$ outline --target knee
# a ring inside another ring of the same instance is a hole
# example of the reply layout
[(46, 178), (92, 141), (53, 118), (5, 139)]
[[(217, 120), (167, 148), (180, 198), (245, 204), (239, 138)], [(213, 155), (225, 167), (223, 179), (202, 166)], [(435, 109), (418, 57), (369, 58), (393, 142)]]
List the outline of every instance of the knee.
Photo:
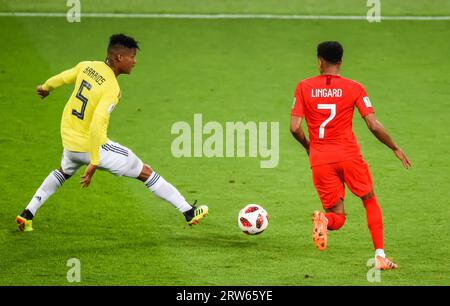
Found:
[(144, 163), (143, 170), (144, 171), (146, 171), (150, 176), (153, 171), (151, 167), (149, 165), (145, 164)]
[(374, 193), (372, 189), (370, 192), (366, 194), (361, 197), (361, 200), (364, 202), (370, 199), (374, 196)]
[(140, 174), (138, 178), (140, 180), (145, 182), (151, 175), (153, 172), (152, 168), (149, 165), (145, 164), (144, 165)]
[(71, 175), (64, 173), (64, 172), (61, 167), (57, 170), (64, 176), (64, 177), (66, 180), (70, 178), (71, 176)]
[(340, 199), (333, 204), (327, 209), (326, 208), (326, 212), (331, 212), (338, 215), (345, 215), (345, 212), (343, 200), (341, 197)]

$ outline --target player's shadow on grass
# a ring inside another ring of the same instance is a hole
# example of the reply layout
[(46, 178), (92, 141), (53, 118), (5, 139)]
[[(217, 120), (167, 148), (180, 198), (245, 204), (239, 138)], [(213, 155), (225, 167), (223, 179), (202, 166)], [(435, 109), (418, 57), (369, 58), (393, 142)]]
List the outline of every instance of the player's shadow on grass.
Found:
[(236, 234), (228, 234), (211, 233), (204, 236), (177, 236), (172, 239), (176, 245), (180, 245), (184, 247), (207, 248), (237, 248), (241, 249), (244, 247), (256, 247), (268, 244), (266, 239), (260, 239), (260, 237), (247, 235), (238, 233)]

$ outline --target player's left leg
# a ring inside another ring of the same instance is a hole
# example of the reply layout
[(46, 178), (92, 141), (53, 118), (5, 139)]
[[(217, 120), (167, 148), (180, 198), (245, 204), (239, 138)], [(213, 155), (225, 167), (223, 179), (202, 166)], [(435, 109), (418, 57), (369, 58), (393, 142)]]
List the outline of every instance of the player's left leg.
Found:
[(373, 191), (373, 184), (369, 168), (366, 162), (362, 159), (356, 160), (347, 161), (345, 167), (345, 181), (349, 188), (356, 196), (360, 197), (364, 205), (366, 212), (367, 225), (370, 231), (375, 251), (375, 259), (377, 268), (385, 270), (390, 269), (397, 268), (397, 265), (385, 257), (382, 212), (375, 195)]
[(361, 197), (366, 211), (366, 215), (368, 227), (370, 231), (374, 246), (375, 250), (375, 261), (377, 269), (385, 270), (389, 270), (394, 269), (399, 267), (391, 259), (386, 258), (384, 250), (384, 240), (383, 229), (382, 212), (375, 195), (372, 189), (370, 192), (365, 195)]
[(200, 207), (195, 206), (195, 202), (192, 206), (186, 202), (185, 198), (181, 194), (175, 187), (158, 174), (152, 170), (150, 166), (145, 164), (143, 167), (138, 179), (142, 181), (148, 189), (150, 189), (155, 195), (164, 200), (170, 203), (181, 212), (182, 212), (186, 220), (189, 225), (193, 225), (198, 223), (200, 219), (204, 218), (208, 213), (208, 206), (204, 205), (198, 206)]
[(100, 154), (100, 163), (99, 168), (107, 170), (113, 174), (127, 177), (136, 178), (143, 182), (148, 189), (157, 196), (171, 204), (184, 215), (189, 225), (197, 224), (199, 220), (205, 217), (208, 213), (208, 207), (204, 205), (197, 207), (194, 205), (190, 205), (176, 188), (157, 173), (152, 170), (150, 166), (146, 165), (129, 149), (115, 142), (110, 141), (101, 147)]

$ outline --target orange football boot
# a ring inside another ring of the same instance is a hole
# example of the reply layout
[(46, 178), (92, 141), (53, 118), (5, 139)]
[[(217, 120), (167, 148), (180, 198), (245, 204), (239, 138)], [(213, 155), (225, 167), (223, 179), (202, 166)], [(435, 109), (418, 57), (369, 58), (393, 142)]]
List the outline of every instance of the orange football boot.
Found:
[(375, 261), (375, 268), (379, 270), (390, 270), (398, 268), (398, 265), (396, 264), (391, 260), (390, 259), (379, 256), (376, 256)]

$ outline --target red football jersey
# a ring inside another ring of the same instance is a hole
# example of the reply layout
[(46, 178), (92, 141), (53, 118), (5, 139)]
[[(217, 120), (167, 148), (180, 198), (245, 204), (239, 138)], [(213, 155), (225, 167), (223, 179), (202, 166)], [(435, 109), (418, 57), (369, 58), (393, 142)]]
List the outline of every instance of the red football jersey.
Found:
[(305, 118), (308, 126), (308, 130), (310, 141), (310, 162), (311, 166), (337, 162), (351, 159), (360, 156), (360, 149), (352, 129), (352, 121), (355, 104), (362, 117), (374, 112), (374, 110), (363, 86), (355, 81), (335, 75), (321, 75), (316, 77), (311, 78), (300, 81), (295, 91), (295, 97), (291, 115)]

